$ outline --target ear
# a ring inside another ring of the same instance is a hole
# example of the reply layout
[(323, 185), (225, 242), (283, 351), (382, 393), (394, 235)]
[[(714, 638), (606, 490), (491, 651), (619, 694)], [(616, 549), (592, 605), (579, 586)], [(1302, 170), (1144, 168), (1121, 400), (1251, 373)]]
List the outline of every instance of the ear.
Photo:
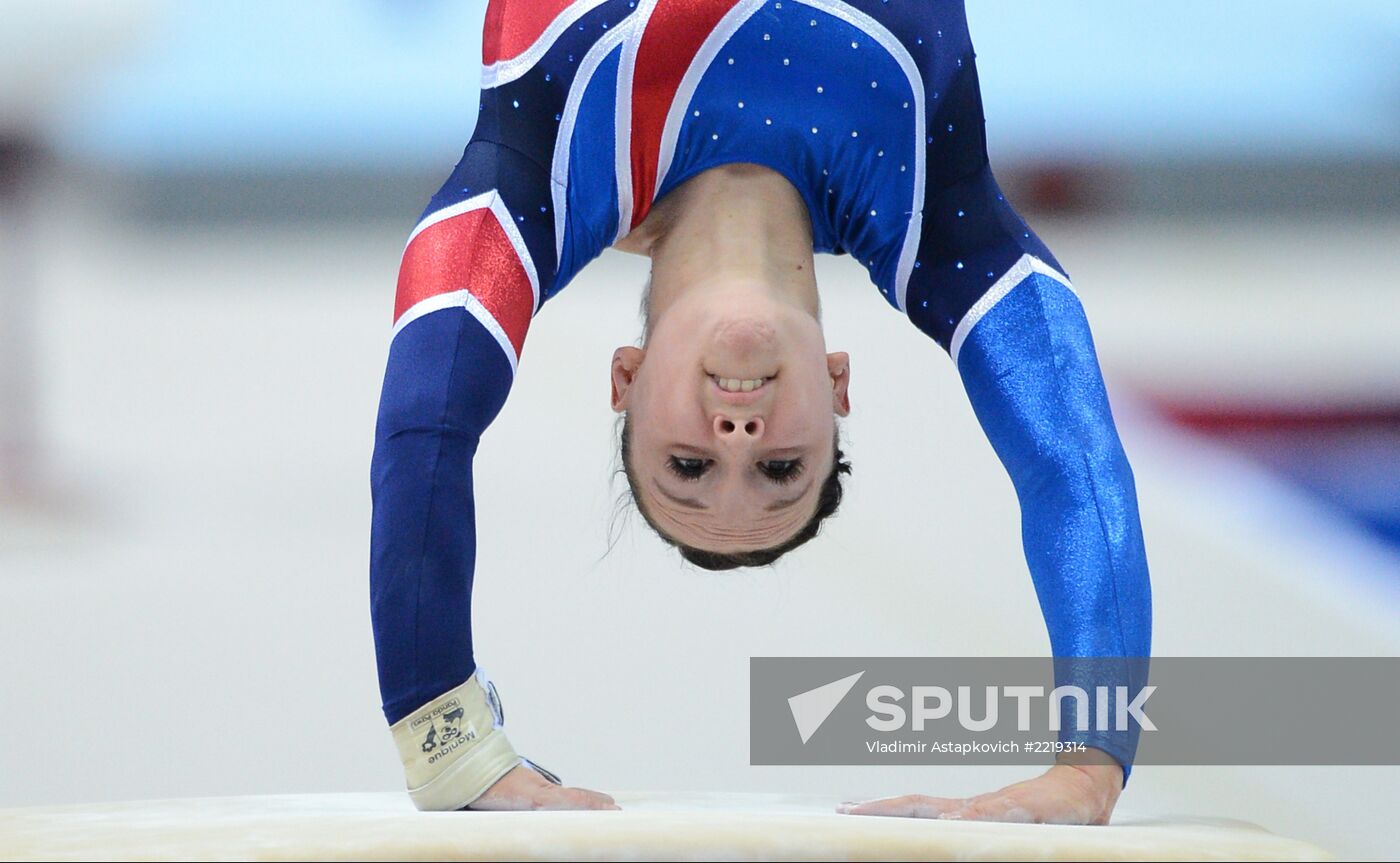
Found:
[(629, 391), (639, 370), (645, 355), (645, 349), (631, 346), (617, 348), (613, 356), (611, 366), (611, 406), (613, 411), (621, 412), (627, 409), (627, 399)]
[(834, 352), (827, 355), (828, 371), (832, 381), (833, 393), (833, 410), (838, 416), (845, 417), (850, 413), (850, 407), (848, 390), (850, 376), (849, 355), (844, 352)]

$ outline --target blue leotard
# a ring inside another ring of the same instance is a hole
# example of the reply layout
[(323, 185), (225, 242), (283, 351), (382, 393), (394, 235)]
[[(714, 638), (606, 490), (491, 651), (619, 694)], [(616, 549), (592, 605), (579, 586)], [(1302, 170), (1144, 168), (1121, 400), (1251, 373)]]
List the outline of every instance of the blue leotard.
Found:
[[(980, 423), (1014, 482), (1021, 506), (1025, 552), (1056, 657), (1147, 657), (1150, 646), (1150, 587), (1132, 474), (1115, 430), (1087, 322), (1065, 271), (1003, 197), (989, 167), (974, 56), (961, 0), (492, 0), (486, 13), (480, 118), (459, 164), (428, 206), (404, 253), (373, 457), (372, 610), (384, 713), (391, 724), (473, 674), (470, 602), (476, 540), (471, 468), (480, 438), (507, 398), (531, 318), (589, 262), (643, 221), (654, 203), (697, 172), (730, 162), (763, 164), (786, 177), (807, 202), (816, 251), (856, 257), (884, 299), (952, 355)], [(1128, 769), (1137, 738), (1091, 732), (1065, 734), (1106, 750)], [(1137, 664), (1106, 683), (1141, 685)]]

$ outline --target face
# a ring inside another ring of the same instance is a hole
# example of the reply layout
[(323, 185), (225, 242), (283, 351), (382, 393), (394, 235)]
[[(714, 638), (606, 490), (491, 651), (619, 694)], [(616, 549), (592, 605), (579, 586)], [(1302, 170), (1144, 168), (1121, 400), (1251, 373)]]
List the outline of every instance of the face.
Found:
[(630, 460), (641, 504), (660, 529), (681, 543), (709, 551), (727, 553), (771, 548), (793, 536), (813, 516), (823, 481), (832, 467), (835, 416), (848, 414), (849, 359), (845, 353), (827, 353), (819, 323), (809, 311), (736, 286), (687, 293), (653, 321), (646, 348), (619, 348), (612, 362), (612, 407), (628, 413), (631, 426)]

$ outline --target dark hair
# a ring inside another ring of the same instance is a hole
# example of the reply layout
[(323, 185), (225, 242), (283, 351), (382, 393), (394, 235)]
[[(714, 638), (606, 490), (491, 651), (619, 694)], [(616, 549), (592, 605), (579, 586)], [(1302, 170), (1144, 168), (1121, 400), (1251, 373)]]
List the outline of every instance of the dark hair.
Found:
[(833, 435), (833, 457), (832, 466), (820, 489), (816, 510), (810, 520), (791, 537), (778, 545), (765, 549), (727, 553), (709, 551), (684, 544), (660, 529), (648, 512), (637, 490), (637, 485), (630, 462), (630, 420), (624, 416), (620, 438), (620, 449), (623, 470), (634, 502), (647, 523), (663, 541), (678, 549), (684, 560), (706, 570), (717, 571), (770, 565), (788, 552), (806, 543), (818, 534), (824, 521), (835, 513), (842, 499), (843, 491), (841, 476), (851, 472), (851, 464), (845, 460), (839, 445), (839, 431)]

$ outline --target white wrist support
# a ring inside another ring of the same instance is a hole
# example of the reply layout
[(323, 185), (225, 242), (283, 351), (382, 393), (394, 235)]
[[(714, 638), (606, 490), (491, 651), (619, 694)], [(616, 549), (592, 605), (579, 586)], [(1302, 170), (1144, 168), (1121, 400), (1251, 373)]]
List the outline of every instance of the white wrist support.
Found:
[(506, 773), (523, 762), (505, 737), (501, 709), (489, 681), (482, 682), (479, 671), (462, 684), (412, 712), (390, 727), (405, 770), (410, 797), (419, 810), (444, 811), (460, 809), (472, 803)]

